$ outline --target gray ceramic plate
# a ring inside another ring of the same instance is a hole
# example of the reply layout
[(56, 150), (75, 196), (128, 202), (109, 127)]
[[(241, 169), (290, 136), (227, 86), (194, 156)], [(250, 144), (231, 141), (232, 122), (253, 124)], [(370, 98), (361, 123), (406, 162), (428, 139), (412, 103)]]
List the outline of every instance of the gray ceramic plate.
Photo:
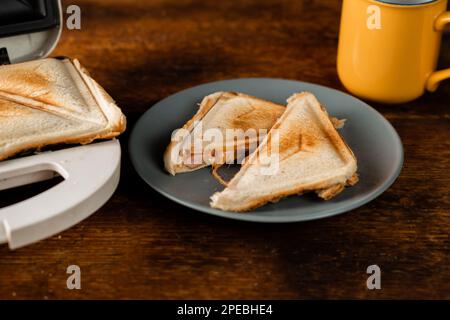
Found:
[[(221, 81), (202, 85), (177, 93), (159, 102), (143, 115), (134, 128), (130, 141), (130, 152), (132, 161), (139, 175), (152, 187), (165, 196), (180, 204), (196, 210), (227, 218), (260, 222), (291, 222), (311, 220), (330, 216), (349, 211), (365, 204), (374, 199), (387, 189), (399, 175), (403, 161), (403, 150), (401, 141), (397, 133), (387, 120), (367, 104), (349, 95), (336, 90), (313, 84), (286, 80), (258, 78)], [(356, 186), (347, 189), (337, 197), (329, 201), (320, 200), (313, 194), (286, 198), (277, 203), (269, 204), (248, 213), (240, 214), (217, 210), (209, 207), (209, 197), (215, 192), (224, 188), (211, 176), (209, 167), (191, 173), (181, 174), (174, 177), (165, 172), (163, 168), (163, 153), (170, 140), (172, 131), (180, 127), (195, 114), (203, 97), (217, 91), (238, 91), (283, 104), (290, 95), (296, 92), (307, 91), (313, 92), (327, 108), (330, 114), (339, 118), (347, 119), (346, 125), (340, 132), (357, 156), (360, 181)]]

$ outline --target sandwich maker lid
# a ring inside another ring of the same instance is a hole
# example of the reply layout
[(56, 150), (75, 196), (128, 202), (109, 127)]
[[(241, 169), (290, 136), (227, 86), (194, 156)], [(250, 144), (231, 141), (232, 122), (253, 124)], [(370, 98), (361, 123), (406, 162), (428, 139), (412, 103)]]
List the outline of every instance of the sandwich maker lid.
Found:
[[(0, 162), (0, 191), (17, 187), (61, 176), (64, 180), (52, 188), (27, 200), (0, 209), (0, 243), (8, 243), (10, 248), (14, 249), (25, 246), (56, 234), (78, 223), (96, 211), (111, 197), (119, 182), (121, 151), (118, 139), (84, 146), (74, 147), (53, 152), (49, 151), (36, 155)], [(62, 28), (62, 12), (60, 0), (0, 0), (0, 64), (18, 63), (43, 58), (49, 55), (58, 42)]]
[(16, 63), (43, 58), (48, 56), (55, 47), (59, 39), (62, 29), (62, 12), (60, 0), (1, 0), (0, 19), (0, 64)]

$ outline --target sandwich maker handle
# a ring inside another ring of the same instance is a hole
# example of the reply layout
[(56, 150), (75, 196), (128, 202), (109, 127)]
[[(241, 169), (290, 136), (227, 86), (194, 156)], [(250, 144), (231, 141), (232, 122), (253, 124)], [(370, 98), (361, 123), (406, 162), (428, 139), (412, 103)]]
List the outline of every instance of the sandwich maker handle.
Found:
[(118, 184), (120, 176), (120, 143), (116, 140), (85, 146), (77, 147), (4, 162), (0, 164), (0, 187), (7, 185), (17, 186), (26, 182), (33, 182), (51, 177), (48, 173), (53, 171), (62, 176), (65, 180), (54, 187), (36, 196), (8, 207), (0, 209), (0, 242), (8, 242), (11, 249), (19, 248), (56, 234), (78, 223), (100, 208), (113, 194)]

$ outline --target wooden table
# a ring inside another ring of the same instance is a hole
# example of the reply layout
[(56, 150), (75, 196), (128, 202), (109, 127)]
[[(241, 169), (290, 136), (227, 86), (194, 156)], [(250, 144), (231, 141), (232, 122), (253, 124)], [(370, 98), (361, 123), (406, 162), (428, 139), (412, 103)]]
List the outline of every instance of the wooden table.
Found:
[[(142, 182), (131, 166), (126, 149), (130, 130), (121, 138), (124, 152), (122, 180), (113, 198), (92, 217), (59, 235), (12, 253), (5, 245), (0, 248), (0, 299), (126, 298), (153, 299), (180, 298), (247, 299), (260, 298), (450, 298), (450, 108), (450, 81), (446, 81), (435, 94), (427, 94), (414, 102), (397, 106), (374, 105), (398, 130), (405, 146), (405, 163), (401, 176), (391, 188), (376, 200), (352, 212), (324, 220), (283, 225), (266, 225), (225, 220), (190, 210), (165, 199)], [(335, 65), (341, 1), (268, 1), (112, 0), (106, 1), (78, 0), (82, 13), (82, 31), (65, 31), (54, 54), (79, 58), (97, 80), (111, 93), (128, 117), (130, 129), (141, 115), (157, 101), (182, 89), (214, 80), (243, 77), (275, 77), (302, 80), (344, 90), (337, 77)], [(366, 287), (366, 267), (373, 264), (380, 265), (382, 272), (382, 290), (369, 291)], [(66, 267), (72, 264), (80, 265), (82, 272), (82, 289), (70, 291), (66, 287)], [(38, 190), (35, 186), (18, 191), (3, 192), (2, 201), (14, 201)], [(441, 67), (450, 65), (450, 40), (447, 35), (442, 48)]]

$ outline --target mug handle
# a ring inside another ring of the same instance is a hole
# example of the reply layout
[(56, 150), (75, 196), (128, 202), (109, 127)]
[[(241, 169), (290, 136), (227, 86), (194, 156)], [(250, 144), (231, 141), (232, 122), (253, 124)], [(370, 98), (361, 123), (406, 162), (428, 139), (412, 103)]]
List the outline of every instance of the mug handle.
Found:
[[(450, 78), (450, 68), (438, 71), (433, 72), (430, 76), (427, 81), (426, 87), (428, 91), (434, 92), (438, 87), (440, 82), (446, 79)], [(437, 32), (441, 32), (445, 29), (445, 25), (450, 23), (450, 11), (447, 12), (445, 12), (438, 16), (436, 21), (435, 22), (435, 29)]]

